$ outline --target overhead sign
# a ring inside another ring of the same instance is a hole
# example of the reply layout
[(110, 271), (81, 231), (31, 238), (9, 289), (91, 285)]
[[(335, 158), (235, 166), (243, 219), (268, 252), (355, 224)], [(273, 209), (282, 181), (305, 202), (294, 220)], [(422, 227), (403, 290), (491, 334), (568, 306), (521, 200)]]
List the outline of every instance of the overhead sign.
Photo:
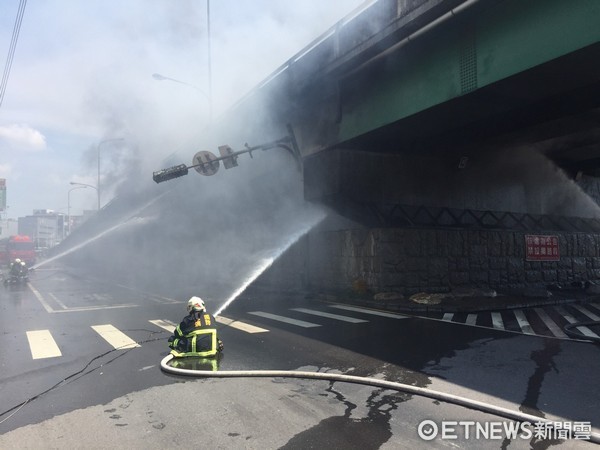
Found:
[(559, 261), (560, 257), (559, 244), (558, 236), (552, 235), (525, 235), (526, 257), (526, 261)]
[(233, 155), (233, 151), (229, 145), (223, 145), (218, 147), (221, 157), (223, 157), (223, 164), (226, 170), (227, 169), (238, 166), (237, 160), (237, 156)]
[(215, 174), (219, 169), (220, 165), (219, 161), (214, 161), (218, 158), (214, 154), (208, 151), (200, 151), (194, 155), (192, 164), (197, 172), (203, 175), (210, 176)]
[(0, 179), (0, 211), (5, 211), (6, 209), (6, 179)]

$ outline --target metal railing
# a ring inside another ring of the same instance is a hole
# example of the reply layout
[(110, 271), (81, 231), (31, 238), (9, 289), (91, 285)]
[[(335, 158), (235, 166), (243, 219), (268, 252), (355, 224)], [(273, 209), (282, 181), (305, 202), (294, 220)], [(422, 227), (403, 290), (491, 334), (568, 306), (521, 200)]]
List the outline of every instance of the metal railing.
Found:
[(371, 205), (370, 209), (378, 216), (384, 227), (426, 227), (464, 229), (529, 231), (556, 231), (579, 232), (600, 232), (600, 219), (510, 212), (464, 209), (464, 210), (445, 207), (436, 207), (401, 205)]

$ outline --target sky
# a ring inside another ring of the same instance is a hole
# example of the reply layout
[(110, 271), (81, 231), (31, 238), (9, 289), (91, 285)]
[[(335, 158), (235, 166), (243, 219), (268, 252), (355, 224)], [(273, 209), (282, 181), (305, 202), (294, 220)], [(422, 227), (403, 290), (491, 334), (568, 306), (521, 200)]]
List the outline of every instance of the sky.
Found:
[[(8, 208), (2, 217), (14, 219), (31, 214), (34, 209), (49, 209), (59, 213), (75, 215), (97, 207), (98, 166), (100, 170), (101, 205), (105, 205), (114, 196), (118, 183), (127, 177), (133, 161), (152, 184), (152, 171), (162, 168), (167, 157), (175, 152), (193, 156), (210, 117), (216, 117), (270, 74), (344, 17), (365, 4), (365, 0), (301, 0), (210, 0), (210, 21), (207, 14), (207, 0), (27, 0), (5, 93), (0, 109), (0, 178), (6, 178)], [(19, 7), (20, 0), (1, 0), (0, 5), (0, 63), (4, 71)], [(151, 76), (156, 73), (172, 80), (158, 80)], [(89, 186), (70, 185), (71, 181)], [(210, 59), (208, 26), (210, 22)]]

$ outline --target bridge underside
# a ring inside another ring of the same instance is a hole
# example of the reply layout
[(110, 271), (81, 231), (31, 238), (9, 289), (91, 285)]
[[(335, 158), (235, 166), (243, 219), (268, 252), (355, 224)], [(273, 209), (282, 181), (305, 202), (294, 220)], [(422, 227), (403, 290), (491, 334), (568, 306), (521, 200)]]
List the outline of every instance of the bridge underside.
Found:
[[(372, 215), (374, 206), (380, 210), (390, 209), (390, 205), (413, 205), (473, 210), (505, 211), (526, 214), (598, 218), (598, 210), (572, 182), (586, 176), (598, 176), (600, 169), (600, 70), (600, 44), (596, 44), (528, 71), (493, 84), (311, 155), (305, 159), (305, 193), (307, 199), (323, 201), (334, 207), (341, 213), (372, 225), (393, 225), (387, 221)], [(587, 67), (586, 71), (577, 71), (577, 67)]]
[(600, 160), (600, 47), (599, 43), (482, 88), (468, 94), (458, 97), (349, 140), (342, 144), (343, 148), (381, 152), (406, 153), (451, 153), (450, 160), (458, 155), (476, 156), (482, 149), (504, 147), (533, 146), (563, 167), (572, 171), (598, 169)]
[[(394, 41), (367, 39), (362, 52), (329, 61), (339, 43), (329, 38), (313, 60), (328, 60), (316, 69), (303, 66), (304, 58), (296, 60), (234, 112), (244, 125), (240, 130), (267, 130), (277, 139), (289, 122), (293, 127), (303, 155), (304, 198), (324, 205), (355, 222), (315, 229), (297, 252), (298, 265), (307, 268), (302, 277), (316, 290), (348, 290), (358, 282), (372, 291), (397, 291), (405, 293), (468, 286), (514, 289), (600, 280), (600, 60), (600, 3), (590, 0), (567, 2), (561, 0), (425, 1), (380, 0), (376, 5), (391, 14), (402, 4), (413, 4), (415, 14), (400, 15), (395, 21), (405, 23), (406, 33), (398, 26)], [(525, 243), (529, 234), (551, 234), (559, 243), (560, 259), (551, 261), (527, 260)], [(441, 22), (414, 40), (407, 37), (436, 18), (414, 25), (433, 10), (441, 17), (468, 3), (472, 6)]]
[[(487, 20), (466, 15), (462, 20), (440, 27), (440, 32), (416, 41), (405, 51), (382, 58), (355, 62), (359, 68), (335, 80), (327, 79), (320, 89), (310, 92), (319, 106), (312, 116), (297, 114), (301, 137), (307, 152), (304, 170), (306, 199), (325, 202), (343, 214), (370, 225), (391, 225), (379, 212), (401, 205), (470, 210), (500, 211), (524, 214), (597, 218), (599, 209), (571, 180), (600, 175), (600, 45), (597, 41), (505, 77), (497, 73), (492, 75), (488, 66), (500, 66), (501, 53), (510, 54), (510, 49), (500, 47), (508, 38), (502, 35), (491, 38), (480, 37)], [(534, 44), (523, 42), (527, 50), (514, 49), (517, 58), (545, 50), (545, 37), (538, 36)], [(406, 67), (416, 65), (420, 78), (416, 81), (406, 75)], [(504, 1), (496, 9), (519, 6), (515, 2)], [(523, 61), (514, 62), (506, 58), (514, 67), (527, 66)], [(537, 32), (548, 34), (556, 22)], [(469, 56), (469, 45), (480, 48)], [(587, 36), (576, 44), (595, 40)], [(439, 59), (434, 64), (424, 54)], [(555, 21), (560, 14), (557, 9), (552, 16)], [(531, 22), (536, 10), (529, 10)], [(492, 7), (482, 17), (491, 16)]]

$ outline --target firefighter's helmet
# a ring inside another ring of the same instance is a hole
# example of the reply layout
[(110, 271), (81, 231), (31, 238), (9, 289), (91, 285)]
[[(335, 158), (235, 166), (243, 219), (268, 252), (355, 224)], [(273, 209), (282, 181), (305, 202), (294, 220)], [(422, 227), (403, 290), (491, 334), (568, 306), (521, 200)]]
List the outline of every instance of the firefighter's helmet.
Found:
[(194, 296), (188, 300), (187, 309), (188, 313), (193, 312), (191, 311), (199, 312), (206, 311), (206, 308), (204, 302), (200, 297)]

